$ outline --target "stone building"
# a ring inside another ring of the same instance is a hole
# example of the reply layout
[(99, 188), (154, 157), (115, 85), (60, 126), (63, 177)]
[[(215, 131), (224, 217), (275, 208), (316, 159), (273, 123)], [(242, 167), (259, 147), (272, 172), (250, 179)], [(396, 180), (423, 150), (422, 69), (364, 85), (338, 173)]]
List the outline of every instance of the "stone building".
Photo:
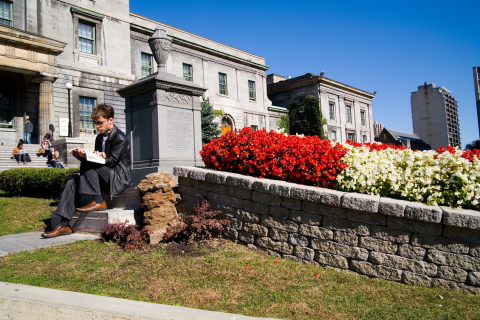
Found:
[(30, 118), (34, 126), (31, 143), (36, 143), (48, 132), (50, 123), (56, 127), (54, 137), (68, 137), (68, 96), (67, 83), (71, 83), (71, 109), (73, 129), (73, 136), (87, 139), (87, 147), (92, 145), (97, 131), (89, 115), (95, 104), (106, 103), (112, 105), (116, 112), (116, 125), (125, 131), (125, 102), (116, 91), (156, 71), (151, 52), (147, 40), (157, 26), (162, 26), (173, 40), (172, 51), (166, 67), (167, 71), (206, 88), (205, 98), (209, 98), (215, 109), (223, 109), (225, 116), (221, 120), (226, 128), (240, 128), (245, 125), (269, 128), (267, 107), (271, 104), (266, 95), (266, 59), (129, 12), (129, 0), (47, 0), (43, 1), (31, 0), (20, 1), (0, 0), (0, 141), (4, 143), (15, 143), (22, 137), (26, 118)]
[(384, 125), (379, 123), (376, 121), (374, 121), (374, 134), (375, 138), (377, 138), (382, 130), (384, 129)]
[(292, 102), (298, 101), (302, 96), (312, 96), (320, 100), (322, 113), (327, 120), (328, 132), (329, 138), (336, 141), (344, 142), (348, 139), (352, 141), (363, 142), (370, 142), (374, 141), (374, 130), (372, 112), (372, 100), (376, 95), (325, 77), (308, 73), (304, 75), (289, 79), (278, 75), (272, 74), (267, 76), (267, 89), (268, 97), (274, 106), (288, 108)]
[(461, 147), (460, 132), (460, 128), (459, 124), (457, 102), (450, 91), (442, 86), (436, 88), (434, 83), (428, 84), (426, 81), (423, 86), (418, 86), (418, 90), (411, 93), (411, 100), (412, 116), (414, 133), (418, 135), (421, 139), (427, 143), (435, 150), (439, 147), (446, 147), (450, 145), (454, 147)]
[(426, 150), (431, 150), (431, 147), (421, 139), (418, 135), (409, 133), (401, 132), (385, 128), (383, 128), (375, 138), (375, 141), (394, 145), (406, 147), (413, 150), (417, 150), (421, 151)]
[(480, 67), (473, 67), (474, 82), (475, 90), (476, 103), (477, 113), (478, 124), (479, 136), (479, 140), (480, 138)]

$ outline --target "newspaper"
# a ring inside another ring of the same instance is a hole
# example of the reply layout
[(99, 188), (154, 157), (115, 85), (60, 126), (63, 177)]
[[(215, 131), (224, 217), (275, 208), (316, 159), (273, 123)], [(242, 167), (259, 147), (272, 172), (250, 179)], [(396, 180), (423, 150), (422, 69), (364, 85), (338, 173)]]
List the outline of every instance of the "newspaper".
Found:
[(72, 154), (76, 159), (81, 160), (79, 161), (86, 160), (92, 162), (101, 164), (105, 164), (105, 159), (98, 155), (92, 152), (86, 151), (84, 149), (86, 156), (86, 158), (81, 157), (78, 153), (74, 153), (72, 152), (77, 150), (76, 148), (71, 150), (70, 149), (70, 154)]

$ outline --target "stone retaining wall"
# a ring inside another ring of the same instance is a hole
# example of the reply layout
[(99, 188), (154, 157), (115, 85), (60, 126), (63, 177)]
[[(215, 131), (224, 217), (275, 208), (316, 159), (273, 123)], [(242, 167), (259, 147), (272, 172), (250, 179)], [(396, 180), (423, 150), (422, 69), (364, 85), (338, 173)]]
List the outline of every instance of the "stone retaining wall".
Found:
[(430, 206), (418, 203), (353, 193), (348, 193), (273, 180), (263, 179), (193, 167), (174, 167), (174, 173), (178, 178), (178, 191), (183, 199), (176, 209), (181, 213), (190, 213), (199, 201), (198, 194), (207, 199), (214, 209), (220, 209), (232, 222), (225, 233), (229, 238), (246, 243), (249, 247), (261, 250), (276, 256), (352, 271), (361, 274), (409, 284), (443, 287), (480, 294), (480, 213), (476, 211)]

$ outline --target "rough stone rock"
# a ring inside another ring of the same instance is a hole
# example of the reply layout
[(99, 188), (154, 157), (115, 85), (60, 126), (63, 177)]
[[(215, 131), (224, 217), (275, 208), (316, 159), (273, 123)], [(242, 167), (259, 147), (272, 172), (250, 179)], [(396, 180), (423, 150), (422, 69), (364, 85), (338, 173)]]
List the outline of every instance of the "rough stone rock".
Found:
[(329, 241), (322, 240), (316, 239), (311, 239), (311, 246), (312, 248), (321, 252), (325, 252), (349, 258), (360, 260), (367, 260), (369, 254), (367, 250), (362, 248), (354, 247), (333, 242)]
[(242, 209), (238, 209), (236, 217), (241, 220), (247, 222), (255, 223), (259, 223), (260, 221), (260, 215), (258, 214), (249, 212)]
[(276, 241), (286, 242), (288, 241), (289, 233), (285, 231), (274, 228), (270, 228), (269, 233), (269, 237)]
[(233, 228), (225, 227), (224, 230), (224, 235), (232, 240), (237, 240), (238, 236), (238, 232), (237, 230)]
[(392, 216), (402, 217), (404, 216), (404, 212), (406, 205), (410, 203), (409, 201), (400, 200), (387, 198), (381, 198), (380, 201), (379, 205), (378, 212), (385, 215)]
[(439, 266), (438, 268), (437, 277), (448, 280), (463, 283), (466, 281), (468, 273), (464, 270), (463, 269), (445, 266)]
[(470, 272), (468, 276), (468, 283), (471, 285), (475, 286), (480, 287), (480, 272)]
[(397, 252), (398, 246), (397, 244), (392, 242), (373, 238), (369, 237), (360, 237), (360, 247), (365, 248), (369, 250), (386, 253), (389, 254), (394, 254)]
[(269, 205), (255, 202), (247, 200), (244, 200), (243, 203), (243, 209), (245, 209), (247, 211), (261, 214), (265, 214), (264, 215), (269, 213)]
[(289, 197), (290, 195), (290, 190), (292, 185), (293, 184), (288, 182), (282, 181), (276, 181), (276, 183), (270, 185), (269, 189), (269, 193), (276, 196)]
[(293, 253), (294, 247), (294, 246), (285, 242), (276, 242), (271, 239), (267, 237), (257, 237), (256, 241), (256, 245), (264, 248), (290, 255)]
[(425, 275), (417, 274), (405, 271), (402, 274), (402, 282), (407, 284), (414, 285), (430, 287), (433, 279)]
[(281, 204), (282, 207), (289, 209), (297, 210), (301, 210), (302, 205), (302, 201), (300, 200), (284, 197), (282, 197)]
[(410, 238), (411, 233), (406, 231), (389, 228), (380, 226), (372, 226), (371, 229), (371, 235), (372, 237), (384, 240), (400, 243), (408, 243)]
[(348, 269), (348, 260), (344, 257), (329, 253), (325, 252), (316, 252), (315, 257), (315, 261), (316, 261), (321, 264), (337, 268), (344, 269)]
[(370, 225), (362, 223), (347, 220), (339, 219), (327, 216), (323, 217), (323, 227), (333, 229), (338, 231), (342, 231), (351, 232), (362, 236), (366, 236), (370, 235)]
[(387, 216), (387, 227), (394, 229), (398, 229), (404, 231), (412, 232), (437, 236), (441, 236), (443, 231), (443, 225), (436, 223), (431, 223), (416, 221), (409, 219), (402, 218), (391, 216)]
[(476, 230), (472, 229), (457, 227), (445, 225), (443, 235), (446, 238), (457, 239), (474, 243), (480, 243), (480, 230)]
[(420, 246), (424, 248), (431, 249), (436, 249), (442, 251), (452, 252), (457, 253), (463, 253), (465, 254), (469, 252), (469, 243), (458, 240), (445, 238), (441, 237), (428, 236), (419, 234), (412, 234), (411, 244), (415, 246)]
[(371, 252), (368, 260), (372, 263), (382, 265), (387, 267), (396, 268), (412, 272), (413, 273), (422, 274), (430, 276), (435, 276), (437, 273), (437, 267), (435, 264), (422, 261), (414, 260), (401, 257), (395, 255), (391, 255), (378, 252)]
[[(317, 226), (321, 225), (322, 217), (322, 216), (312, 213), (305, 212), (293, 210), (291, 210), (290, 213), (290, 220), (301, 223), (306, 224)], [(270, 210), (272, 210), (272, 206)]]
[(425, 257), (426, 249), (419, 247), (412, 246), (408, 244), (401, 244), (399, 248), (398, 255), (411, 259), (418, 260), (422, 261)]
[(444, 219), (443, 220), (443, 224), (448, 225), (467, 228), (472, 229), (480, 230), (480, 215), (478, 211), (459, 209), (452, 208), (448, 207), (441, 207), (443, 214)]
[(433, 280), (432, 278), (432, 287), (439, 287), (446, 288), (450, 290), (462, 291), (466, 291), (467, 290), (467, 286), (464, 284), (459, 283), (438, 278), (434, 278)]
[(401, 281), (402, 271), (397, 269), (387, 267), (380, 265), (375, 265), (364, 261), (360, 261), (352, 260), (351, 263), (351, 269), (356, 272), (365, 275), (373, 277), (381, 278), (394, 281)]
[(177, 211), (175, 207), (176, 201), (176, 197), (172, 189), (176, 184), (176, 180), (167, 172), (157, 172), (148, 175), (143, 179), (137, 187), (141, 198), (141, 206), (144, 212), (143, 222), (144, 226), (149, 228), (154, 232), (150, 237), (151, 243), (158, 243), (163, 237), (168, 225), (172, 225), (177, 223)]
[(386, 222), (386, 218), (385, 215), (376, 213), (368, 212), (363, 212), (355, 210), (348, 210), (347, 213), (347, 220), (348, 220), (365, 223), (373, 225), (376, 225), (385, 226)]
[(268, 229), (265, 227), (257, 224), (245, 222), (243, 224), (243, 230), (258, 236), (264, 236), (264, 237), (268, 235)]
[(410, 202), (406, 207), (404, 213), (404, 217), (410, 219), (423, 221), (433, 223), (440, 223), (442, 219), (442, 211), (439, 207), (433, 206), (429, 206), (425, 204), (419, 203)]
[(334, 234), (334, 241), (347, 245), (354, 246), (358, 246), (358, 239), (359, 237), (355, 234), (349, 232), (339, 231), (335, 231)]
[(248, 232), (244, 231), (240, 231), (238, 234), (238, 238), (239, 240), (244, 242), (248, 244), (253, 244), (255, 240), (255, 236), (252, 234)]
[(441, 265), (446, 265), (451, 267), (455, 267), (467, 270), (476, 271), (480, 271), (480, 258), (470, 256), (461, 254), (451, 253), (444, 252), (430, 249), (428, 250), (426, 260), (433, 263)]
[(252, 196), (252, 191), (250, 190), (245, 189), (241, 188), (235, 188), (235, 197), (242, 199), (249, 200), (251, 200)]
[(342, 207), (347, 209), (351, 209), (365, 212), (376, 213), (378, 212), (378, 209), (380, 198), (379, 196), (373, 196), (362, 194), (352, 193), (348, 193), (343, 195), (342, 200)]
[(470, 247), (469, 254), (469, 255), (477, 257), (480, 257), (480, 244), (478, 244), (472, 243)]
[(314, 238), (330, 240), (333, 239), (333, 231), (331, 230), (315, 226), (305, 225), (307, 224), (301, 224), (298, 232), (303, 235)]
[(327, 189), (322, 189), (321, 203), (329, 206), (340, 207), (342, 200), (342, 198), (345, 193), (339, 191)]
[(284, 219), (288, 219), (290, 212), (290, 210), (286, 208), (274, 206), (270, 206), (269, 212), (271, 216), (278, 218)]
[(298, 224), (294, 222), (286, 220), (276, 218), (268, 216), (262, 216), (261, 223), (264, 226), (278, 229), (283, 230), (289, 232), (297, 232), (298, 228)]
[(303, 260), (313, 260), (314, 258), (314, 254), (315, 254), (313, 249), (303, 247), (299, 246), (296, 246), (294, 249), (294, 255), (300, 259)]
[(258, 203), (266, 204), (267, 205), (280, 206), (281, 202), (281, 197), (272, 195), (269, 194), (256, 191), (253, 191), (252, 196), (252, 201)]
[(305, 247), (307, 247), (309, 242), (307, 237), (300, 235), (296, 233), (293, 233), (289, 235), (289, 239), (288, 242), (296, 246)]

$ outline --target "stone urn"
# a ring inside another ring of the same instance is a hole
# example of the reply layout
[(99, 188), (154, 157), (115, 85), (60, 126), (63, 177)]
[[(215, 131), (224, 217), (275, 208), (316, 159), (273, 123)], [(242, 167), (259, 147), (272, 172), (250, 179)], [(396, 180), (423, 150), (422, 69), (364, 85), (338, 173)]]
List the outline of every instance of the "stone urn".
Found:
[(157, 63), (158, 68), (158, 72), (166, 72), (165, 66), (169, 56), (171, 49), (171, 44), (172, 40), (170, 38), (166, 33), (166, 30), (159, 27), (157, 27), (153, 35), (148, 40), (149, 45), (152, 51), (154, 58)]

